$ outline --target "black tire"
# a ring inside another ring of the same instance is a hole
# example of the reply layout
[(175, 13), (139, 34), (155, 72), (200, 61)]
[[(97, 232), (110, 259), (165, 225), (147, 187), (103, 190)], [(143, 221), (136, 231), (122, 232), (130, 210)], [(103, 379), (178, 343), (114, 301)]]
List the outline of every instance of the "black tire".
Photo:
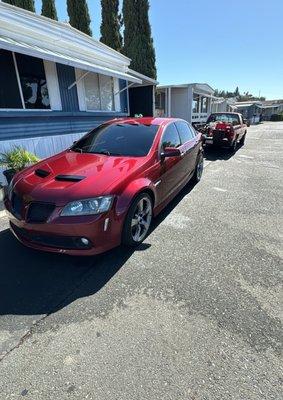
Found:
[(233, 154), (236, 152), (238, 143), (237, 138), (237, 136), (234, 141), (232, 143), (229, 149), (229, 151)]
[(197, 160), (194, 173), (192, 178), (192, 182), (196, 184), (201, 180), (201, 177), (203, 172), (204, 162), (203, 153), (201, 152), (198, 157)]
[[(152, 220), (153, 208), (152, 200), (149, 194), (145, 192), (142, 192), (134, 199), (129, 209), (126, 217), (124, 223), (122, 235), (122, 244), (127, 245), (125, 246), (135, 247), (141, 244), (146, 237), (149, 231)], [(149, 224), (144, 235), (138, 240), (133, 237), (135, 236), (133, 233), (134, 226), (132, 226), (132, 221), (137, 220), (134, 215), (137, 215), (138, 204), (144, 199), (145, 204), (150, 205), (150, 213)]]
[(245, 142), (246, 136), (246, 131), (245, 133), (240, 140), (240, 142), (239, 142), (241, 146), (243, 146)]

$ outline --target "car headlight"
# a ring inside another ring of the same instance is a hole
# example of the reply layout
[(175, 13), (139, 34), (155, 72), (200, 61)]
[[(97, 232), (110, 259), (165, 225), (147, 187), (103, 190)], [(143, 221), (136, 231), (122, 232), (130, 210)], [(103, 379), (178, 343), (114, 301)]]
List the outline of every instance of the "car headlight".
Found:
[(102, 196), (93, 198), (74, 201), (69, 203), (65, 206), (61, 212), (61, 216), (70, 216), (89, 215), (98, 214), (106, 212), (110, 209), (113, 200), (113, 196)]

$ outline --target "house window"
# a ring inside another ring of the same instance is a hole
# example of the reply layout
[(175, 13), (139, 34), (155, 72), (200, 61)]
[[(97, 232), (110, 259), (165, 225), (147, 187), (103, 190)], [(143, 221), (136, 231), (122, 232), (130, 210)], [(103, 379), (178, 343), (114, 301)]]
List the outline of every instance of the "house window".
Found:
[(206, 97), (202, 97), (201, 100), (201, 113), (207, 113), (208, 103), (207, 99), (208, 100)]
[(113, 82), (113, 78), (108, 76), (102, 75), (100, 75), (99, 78), (100, 87), (101, 103), (101, 109), (104, 110), (109, 111), (113, 111), (114, 109), (114, 103)]
[(0, 66), (1, 70), (0, 79), (0, 108), (19, 109), (50, 109), (50, 103), (43, 61), (40, 59), (4, 50), (0, 50)]
[(87, 110), (93, 111), (94, 110), (101, 110), (100, 92), (99, 87), (99, 83), (98, 74), (92, 73), (88, 73), (84, 79), (85, 94), (86, 106)]
[(16, 61), (19, 74), (22, 92), (26, 109), (50, 109), (50, 104), (49, 95), (43, 62), (41, 59), (28, 56), (21, 54), (16, 54)]
[(85, 96), (86, 110), (91, 111), (114, 111), (114, 100), (113, 79), (112, 77), (89, 72), (83, 80), (84, 84), (84, 92)]
[(0, 108), (21, 109), (23, 108), (20, 95), (14, 63), (13, 56), (11, 52), (4, 50), (0, 50), (0, 67), (1, 71), (0, 76)]
[(157, 91), (156, 94), (156, 107), (157, 109), (161, 109), (165, 110), (165, 93), (161, 91)]
[(192, 111), (194, 113), (198, 113), (199, 111), (199, 104), (200, 98), (198, 94), (193, 94), (193, 98)]

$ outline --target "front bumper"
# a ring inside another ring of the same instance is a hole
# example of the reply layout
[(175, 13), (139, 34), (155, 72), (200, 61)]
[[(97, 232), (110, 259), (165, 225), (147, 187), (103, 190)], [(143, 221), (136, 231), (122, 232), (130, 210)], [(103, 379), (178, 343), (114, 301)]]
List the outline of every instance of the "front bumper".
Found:
[[(24, 245), (34, 249), (57, 253), (82, 256), (87, 256), (99, 254), (107, 251), (117, 246), (121, 243), (121, 234), (123, 222), (121, 218), (117, 218), (112, 209), (107, 213), (89, 216), (67, 217), (62, 217), (56, 218), (49, 222), (43, 223), (32, 224), (18, 218), (12, 214), (9, 200), (5, 199), (5, 205), (7, 210), (10, 223), (10, 229), (17, 239)], [(87, 239), (89, 242), (84, 246), (81, 239)]]

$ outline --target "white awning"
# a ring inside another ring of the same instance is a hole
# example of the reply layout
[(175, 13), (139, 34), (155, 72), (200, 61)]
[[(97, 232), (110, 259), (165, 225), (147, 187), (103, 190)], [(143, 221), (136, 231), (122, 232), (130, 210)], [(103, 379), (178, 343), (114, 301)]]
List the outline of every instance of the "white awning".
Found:
[(115, 70), (79, 59), (75, 57), (64, 54), (41, 47), (12, 39), (4, 36), (0, 36), (0, 48), (20, 53), (50, 61), (72, 66), (80, 69), (101, 74), (122, 79), (132, 82), (140, 84), (142, 83), (142, 80), (127, 73)]

